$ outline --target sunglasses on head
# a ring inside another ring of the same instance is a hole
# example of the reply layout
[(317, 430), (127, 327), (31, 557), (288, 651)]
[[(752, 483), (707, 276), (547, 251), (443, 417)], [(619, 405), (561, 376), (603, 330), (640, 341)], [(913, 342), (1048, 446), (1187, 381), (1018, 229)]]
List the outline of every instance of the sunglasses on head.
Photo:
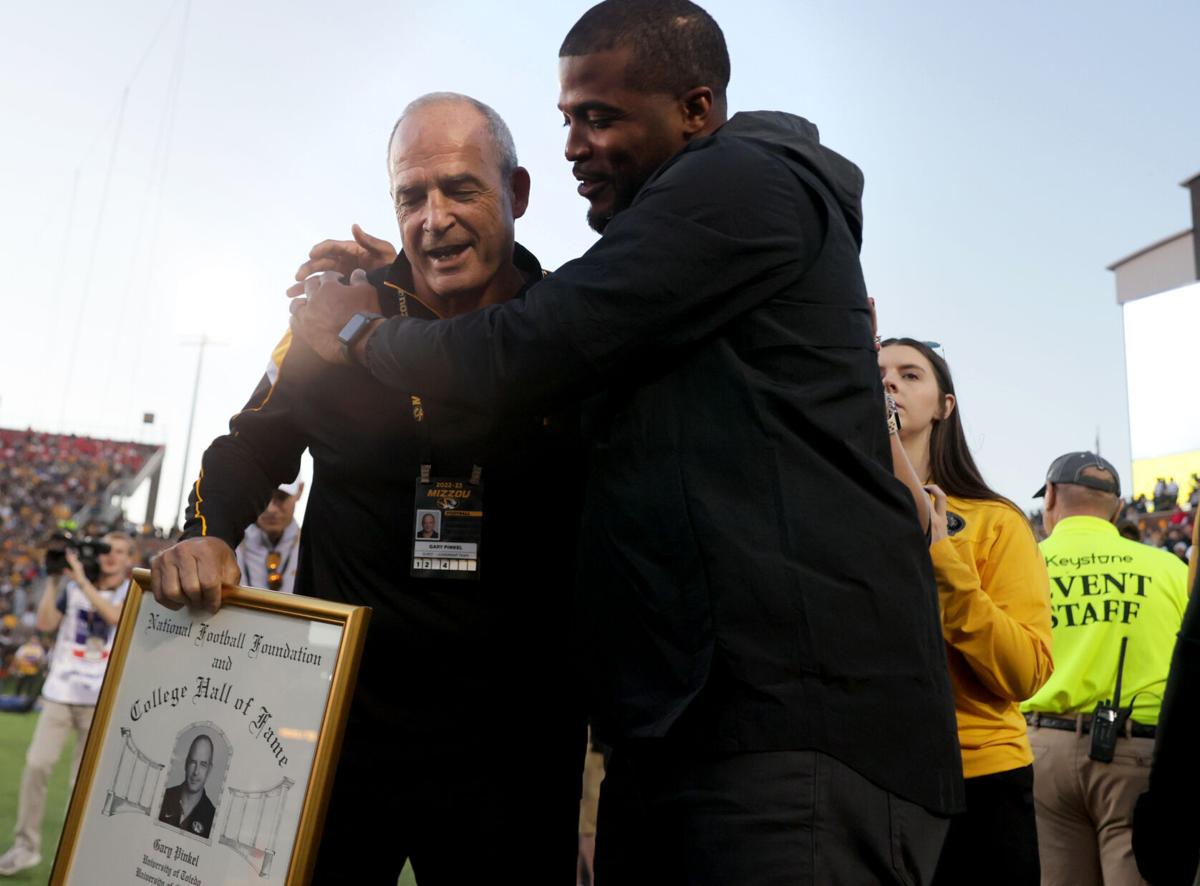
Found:
[(943, 345), (941, 343), (933, 341), (922, 341), (921, 343), (936, 353), (945, 361), (946, 357)]
[[(933, 351), (945, 361), (947, 358), (942, 344), (935, 341), (924, 341), (918, 340), (923, 345)], [(895, 340), (890, 340), (894, 343), (900, 343)]]

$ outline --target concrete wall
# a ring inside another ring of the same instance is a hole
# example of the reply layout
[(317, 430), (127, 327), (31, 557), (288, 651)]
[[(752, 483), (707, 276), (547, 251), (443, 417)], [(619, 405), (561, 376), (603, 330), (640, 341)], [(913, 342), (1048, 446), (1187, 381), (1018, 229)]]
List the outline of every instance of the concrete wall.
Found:
[(1186, 285), (1197, 280), (1197, 272), (1192, 231), (1187, 231), (1159, 243), (1111, 267), (1115, 274), (1118, 304), (1124, 304), (1131, 301)]

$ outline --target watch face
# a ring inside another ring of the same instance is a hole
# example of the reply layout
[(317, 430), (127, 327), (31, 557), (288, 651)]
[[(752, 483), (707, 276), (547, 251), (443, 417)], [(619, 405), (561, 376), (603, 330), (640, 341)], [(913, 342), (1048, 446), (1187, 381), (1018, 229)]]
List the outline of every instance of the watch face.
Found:
[(355, 314), (344, 326), (338, 336), (339, 341), (344, 344), (349, 345), (353, 343), (360, 331), (369, 321), (367, 317), (362, 314)]

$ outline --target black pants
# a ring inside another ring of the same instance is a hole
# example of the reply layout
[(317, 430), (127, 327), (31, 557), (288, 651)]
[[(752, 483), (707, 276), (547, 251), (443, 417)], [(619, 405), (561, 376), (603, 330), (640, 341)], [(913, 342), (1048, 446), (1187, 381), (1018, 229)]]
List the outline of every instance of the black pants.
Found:
[(574, 885), (578, 846), (578, 823), (585, 738), (581, 721), (576, 740), (541, 741), (531, 734), (526, 742), (499, 743), (488, 735), (468, 753), (397, 753), (393, 743), (356, 739), (348, 732), (339, 764), (312, 882), (313, 886), (393, 886), (408, 859), (421, 886), (456, 886), (494, 881), (506, 871), (519, 871), (521, 882), (536, 886)]
[(1036, 886), (1041, 882), (1033, 790), (1033, 766), (966, 779), (966, 811), (953, 817), (934, 881), (934, 886), (955, 886), (966, 883), (1012, 886)]
[(717, 756), (674, 753), (664, 742), (615, 748), (601, 791), (597, 836), (596, 883), (623, 886), (706, 886), (789, 886), (879, 883), (890, 884), (928, 884), (939, 855), (948, 821), (879, 788), (834, 758), (815, 751), (764, 752)]

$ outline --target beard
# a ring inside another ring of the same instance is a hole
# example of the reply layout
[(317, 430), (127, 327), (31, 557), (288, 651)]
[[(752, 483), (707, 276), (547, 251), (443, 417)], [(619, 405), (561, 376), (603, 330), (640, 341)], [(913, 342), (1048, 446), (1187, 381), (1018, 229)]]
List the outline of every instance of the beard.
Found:
[(588, 225), (596, 232), (602, 234), (616, 212), (610, 209), (602, 212), (597, 212), (589, 209), (586, 214), (586, 220)]
[(613, 195), (612, 203), (604, 209), (589, 208), (586, 215), (587, 224), (596, 232), (602, 234), (607, 226), (618, 213), (628, 208), (632, 203), (648, 176), (643, 176), (637, 181), (617, 179), (611, 179)]

